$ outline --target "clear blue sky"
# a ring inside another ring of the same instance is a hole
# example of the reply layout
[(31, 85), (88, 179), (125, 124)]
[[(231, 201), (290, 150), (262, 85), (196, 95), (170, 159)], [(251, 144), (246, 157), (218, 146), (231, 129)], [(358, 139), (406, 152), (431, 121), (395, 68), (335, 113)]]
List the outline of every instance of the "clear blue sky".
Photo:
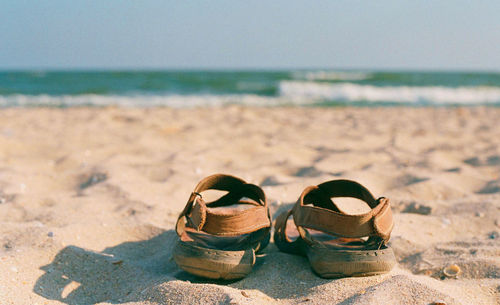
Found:
[(257, 1), (215, 0), (211, 1), (119, 0), (46, 0), (42, 1), (0, 0), (0, 69), (81, 68), (286, 68), (313, 67), (387, 69), (433, 69), (500, 70), (500, 1), (462, 0), (443, 1), (389, 0), (300, 1), (288, 0)]

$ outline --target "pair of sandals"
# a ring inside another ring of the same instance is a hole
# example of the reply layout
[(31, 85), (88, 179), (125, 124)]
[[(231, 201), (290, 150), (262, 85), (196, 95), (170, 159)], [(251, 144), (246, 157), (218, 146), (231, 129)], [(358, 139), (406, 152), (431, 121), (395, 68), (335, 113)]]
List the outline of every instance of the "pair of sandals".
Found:
[[(314, 186), (309, 186), (302, 193), (293, 208), (279, 215), (275, 222), (274, 242), (281, 251), (307, 257), (313, 270), (320, 276), (326, 278), (334, 278), (350, 276), (365, 276), (385, 273), (391, 270), (396, 262), (393, 251), (387, 245), (393, 226), (392, 212), (387, 198), (381, 197), (377, 199), (364, 187), (356, 182), (348, 180), (333, 180)], [(206, 278), (230, 280), (243, 278), (250, 273), (256, 260), (255, 254), (265, 248), (269, 244), (272, 222), (265, 195), (260, 187), (230, 175), (217, 174), (205, 178), (199, 182), (189, 199), (176, 224), (176, 231), (179, 237), (173, 252), (173, 257), (178, 266), (186, 272)], [(332, 200), (335, 197), (350, 197), (359, 199), (367, 203), (371, 209), (367, 214), (351, 215), (342, 212)], [(215, 201), (207, 202), (203, 201), (202, 192), (209, 190), (227, 191), (227, 193)]]

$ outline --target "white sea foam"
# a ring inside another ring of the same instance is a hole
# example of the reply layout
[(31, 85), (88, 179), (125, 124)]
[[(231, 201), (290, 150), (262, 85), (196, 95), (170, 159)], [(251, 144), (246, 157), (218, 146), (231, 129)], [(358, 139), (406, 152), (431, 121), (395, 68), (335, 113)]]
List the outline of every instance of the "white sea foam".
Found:
[(292, 76), (296, 79), (303, 79), (311, 81), (318, 80), (346, 81), (354, 81), (370, 79), (372, 76), (372, 74), (367, 72), (361, 72), (355, 71), (357, 72), (337, 71), (310, 71), (308, 72), (294, 72)]
[(98, 95), (94, 94), (54, 96), (50, 95), (0, 95), (0, 107), (50, 106), (59, 107), (84, 106), (104, 106), (113, 105), (127, 107), (145, 107), (162, 106), (178, 108), (193, 107), (215, 107), (234, 104), (256, 106), (307, 105), (320, 103), (324, 101), (353, 102), (357, 101), (374, 102), (390, 102), (406, 104), (425, 104), (436, 105), (459, 104), (465, 105), (484, 104), (500, 104), (500, 87), (451, 87), (429, 86), (425, 87), (405, 86), (380, 87), (369, 85), (362, 85), (350, 83), (338, 83), (334, 84), (309, 82), (289, 81), (284, 81), (279, 83), (279, 96), (262, 96), (249, 94), (221, 95)]
[(362, 85), (350, 83), (341, 83), (333, 84), (309, 82), (287, 81), (280, 82), (279, 90), (282, 97), (294, 99), (343, 101), (347, 102), (354, 101), (379, 102), (415, 103), (434, 104), (479, 104), (500, 103), (500, 87), (452, 87), (430, 86), (425, 87), (409, 86), (402, 86), (380, 87), (369, 85)]
[(254, 95), (159, 95), (137, 95), (133, 96), (105, 95), (85, 94), (87, 95), (66, 95), (62, 96), (40, 95), (18, 95), (0, 96), (0, 107), (50, 106), (55, 107), (88, 106), (104, 106), (113, 105), (127, 107), (147, 107), (162, 106), (178, 108), (207, 106), (208, 107), (215, 107), (233, 104), (256, 106), (274, 106), (296, 104), (306, 104), (314, 101), (304, 100), (296, 100), (280, 97), (269, 97)]

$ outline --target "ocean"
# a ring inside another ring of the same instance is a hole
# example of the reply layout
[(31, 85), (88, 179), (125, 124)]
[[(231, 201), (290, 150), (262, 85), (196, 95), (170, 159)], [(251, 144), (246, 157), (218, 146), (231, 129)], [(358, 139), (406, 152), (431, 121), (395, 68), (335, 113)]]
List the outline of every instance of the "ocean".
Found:
[(94, 71), (50, 71), (0, 72), (0, 107), (19, 107), (42, 106), (67, 107), (76, 106), (105, 106), (110, 105), (140, 107), (162, 106), (175, 107), (219, 106), (233, 104), (268, 106), (298, 105), (303, 106), (336, 106), (340, 105), (375, 106), (412, 105), (416, 106), (491, 105), (500, 106), (500, 73), (462, 72), (432, 72), (348, 70), (333, 70), (312, 69), (306, 70), (256, 71)]

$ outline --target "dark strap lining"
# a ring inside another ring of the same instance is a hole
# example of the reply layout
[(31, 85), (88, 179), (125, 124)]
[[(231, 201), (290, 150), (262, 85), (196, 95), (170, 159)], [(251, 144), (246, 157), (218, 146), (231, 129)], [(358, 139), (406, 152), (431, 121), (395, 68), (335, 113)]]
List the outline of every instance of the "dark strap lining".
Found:
[(245, 184), (235, 187), (235, 189), (231, 190), (226, 194), (218, 199), (212, 202), (205, 203), (207, 207), (213, 208), (225, 206), (234, 204), (236, 200), (245, 197), (253, 200), (253, 203), (251, 200), (245, 203), (264, 206), (265, 202), (265, 195), (260, 187), (250, 184), (245, 183)]
[(371, 208), (375, 208), (378, 203), (374, 196), (363, 186), (355, 181), (347, 180), (332, 180), (318, 185), (318, 187), (328, 198), (339, 197), (350, 197), (359, 199), (367, 203)]

